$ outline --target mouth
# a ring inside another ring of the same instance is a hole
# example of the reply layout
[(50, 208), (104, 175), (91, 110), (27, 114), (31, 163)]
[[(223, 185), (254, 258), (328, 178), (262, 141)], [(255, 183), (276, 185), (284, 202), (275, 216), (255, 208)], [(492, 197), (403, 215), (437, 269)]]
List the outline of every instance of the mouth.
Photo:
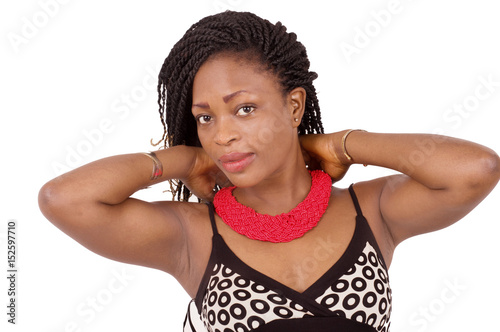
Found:
[(256, 154), (250, 153), (238, 153), (234, 152), (221, 156), (219, 159), (223, 168), (228, 172), (233, 173), (241, 172), (244, 169), (254, 160)]

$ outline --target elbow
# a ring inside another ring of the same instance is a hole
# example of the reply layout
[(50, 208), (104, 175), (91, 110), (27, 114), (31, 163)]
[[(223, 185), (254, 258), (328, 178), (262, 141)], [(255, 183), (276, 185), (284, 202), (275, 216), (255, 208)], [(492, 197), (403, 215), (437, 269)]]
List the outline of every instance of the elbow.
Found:
[(486, 197), (497, 184), (500, 179), (500, 158), (493, 150), (487, 149), (476, 158), (469, 172), (469, 176), (464, 177), (465, 182), (467, 189), (471, 191), (482, 199), (482, 198)]
[(483, 158), (479, 162), (481, 166), (483, 177), (486, 179), (482, 181), (484, 181), (491, 186), (491, 190), (497, 184), (500, 179), (500, 157), (492, 150), (488, 150), (485, 154)]
[(454, 175), (450, 179), (450, 186), (445, 190), (446, 194), (446, 202), (454, 206), (458, 209), (471, 209), (478, 205), (494, 188), (497, 184), (500, 178), (500, 157), (493, 151), (484, 147), (481, 152), (473, 155), (465, 162), (456, 165), (458, 171), (450, 173)]
[(64, 193), (63, 187), (57, 184), (57, 178), (45, 183), (39, 191), (38, 198), (38, 204), (41, 212), (49, 221), (54, 222), (58, 215), (61, 214), (64, 209), (68, 207), (69, 203), (66, 201), (68, 200), (63, 197), (67, 197)]
[(41, 186), (43, 187), (39, 190), (38, 197), (38, 202), (39, 208), (42, 213), (46, 218), (50, 220), (50, 217), (53, 213), (50, 212), (54, 210), (54, 205), (56, 205), (57, 199), (55, 199), (56, 195), (52, 181), (51, 181)]

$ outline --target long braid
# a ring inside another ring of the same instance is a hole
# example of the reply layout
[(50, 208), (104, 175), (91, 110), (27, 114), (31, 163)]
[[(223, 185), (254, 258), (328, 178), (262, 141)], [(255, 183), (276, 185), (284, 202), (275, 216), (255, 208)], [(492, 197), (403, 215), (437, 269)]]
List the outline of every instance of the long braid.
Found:
[[(201, 66), (209, 57), (222, 52), (240, 53), (250, 56), (258, 61), (276, 75), (285, 94), (298, 87), (303, 87), (306, 92), (306, 101), (304, 115), (298, 130), (299, 135), (324, 132), (316, 91), (312, 83), (317, 77), (316, 73), (309, 71), (310, 65), (305, 47), (298, 41), (295, 33), (288, 33), (280, 22), (273, 24), (251, 13), (226, 11), (218, 14), (206, 17), (191, 26), (184, 35), (174, 46), (164, 62), (159, 75), (158, 96), (159, 113), (164, 130), (162, 138), (157, 144), (163, 142), (165, 147), (180, 145), (201, 146), (197, 133), (196, 123), (191, 113), (192, 95), (192, 88), (195, 75)], [(171, 181), (171, 187), (178, 200), (188, 200), (191, 194), (181, 181)]]

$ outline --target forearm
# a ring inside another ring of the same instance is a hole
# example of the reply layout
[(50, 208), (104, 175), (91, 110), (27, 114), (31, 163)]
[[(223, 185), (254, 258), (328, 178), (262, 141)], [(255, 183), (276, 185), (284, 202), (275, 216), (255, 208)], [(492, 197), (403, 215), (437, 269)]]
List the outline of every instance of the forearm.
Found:
[(113, 205), (123, 202), (135, 192), (150, 185), (171, 179), (178, 179), (183, 177), (189, 169), (194, 159), (192, 151), (183, 146), (179, 146), (154, 152), (163, 165), (163, 175), (152, 181), (151, 176), (154, 164), (153, 160), (142, 153), (126, 154), (105, 158), (85, 165), (60, 176), (52, 180), (45, 185), (41, 192), (50, 198), (62, 199), (66, 201), (71, 200), (75, 202), (93, 202)]
[[(357, 131), (353, 131), (348, 136), (345, 142), (345, 147), (355, 163), (374, 165), (389, 168), (405, 174), (422, 184), (431, 189), (448, 189), (452, 187), (467, 186), (494, 186), (498, 180), (499, 174), (499, 159), (497, 154), (490, 149), (475, 143), (450, 137), (426, 134), (381, 134)], [(344, 162), (349, 162), (342, 152), (341, 156)]]

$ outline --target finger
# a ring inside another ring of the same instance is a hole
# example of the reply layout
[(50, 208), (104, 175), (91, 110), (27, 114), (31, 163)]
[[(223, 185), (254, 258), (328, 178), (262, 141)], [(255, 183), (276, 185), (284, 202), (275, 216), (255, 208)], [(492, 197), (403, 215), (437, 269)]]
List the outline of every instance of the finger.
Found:
[(303, 135), (299, 136), (299, 141), (301, 145), (301, 146), (307, 153), (312, 154), (310, 153), (315, 154), (317, 149), (317, 145), (315, 142), (317, 138), (317, 134), (310, 134), (306, 135)]
[(215, 195), (215, 191), (212, 190), (211, 194), (208, 195), (203, 199), (208, 202), (213, 202)]
[(229, 179), (228, 180), (227, 176), (221, 171), (217, 173), (215, 177), (215, 183), (221, 187), (232, 187), (233, 185)]
[(213, 187), (209, 189), (208, 189), (196, 196), (204, 201), (209, 202), (213, 202), (214, 197), (216, 192), (214, 187)]
[(302, 150), (302, 155), (304, 160), (307, 166), (310, 162), (312, 158), (311, 157), (303, 148)]
[(322, 169), (321, 163), (317, 160), (317, 159), (311, 158), (308, 165), (308, 169), (311, 170), (318, 170)]

